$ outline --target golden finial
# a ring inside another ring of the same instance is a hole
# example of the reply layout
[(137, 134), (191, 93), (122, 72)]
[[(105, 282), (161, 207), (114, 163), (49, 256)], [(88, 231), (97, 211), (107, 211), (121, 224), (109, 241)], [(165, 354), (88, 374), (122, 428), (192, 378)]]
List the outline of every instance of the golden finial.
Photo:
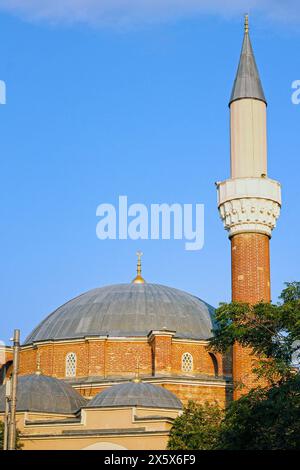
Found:
[(244, 23), (245, 33), (248, 33), (249, 31), (249, 15), (247, 14), (245, 14), (245, 19)]
[(141, 258), (143, 255), (144, 254), (140, 251), (139, 250), (136, 254), (138, 258), (137, 265), (137, 275), (132, 282), (135, 284), (144, 284), (145, 282), (141, 274), (142, 271)]
[(41, 375), (41, 367), (40, 354), (41, 353), (37, 352), (36, 370), (36, 375)]
[(135, 383), (140, 383), (141, 381), (139, 373), (139, 358), (137, 358), (136, 365), (136, 370), (135, 377), (132, 381)]

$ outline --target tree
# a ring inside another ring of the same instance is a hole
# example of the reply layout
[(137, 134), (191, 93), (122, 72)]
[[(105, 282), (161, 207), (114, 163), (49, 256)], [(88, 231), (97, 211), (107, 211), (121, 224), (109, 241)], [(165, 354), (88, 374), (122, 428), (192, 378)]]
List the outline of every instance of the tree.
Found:
[(4, 440), (4, 425), (2, 421), (0, 421), (0, 450), (3, 450)]
[(300, 377), (299, 366), (292, 366), (299, 356), (300, 344), (300, 282), (287, 283), (280, 297), (279, 304), (260, 303), (254, 305), (239, 303), (221, 304), (216, 313), (216, 328), (208, 349), (226, 353), (237, 342), (246, 347), (250, 347), (259, 359), (254, 370), (258, 377), (265, 377), (268, 386), (253, 389), (236, 401), (231, 402), (224, 413), (215, 405), (198, 405), (190, 403), (181, 416), (176, 419), (170, 435), (169, 449), (190, 449), (275, 450), (300, 449)]
[[(1, 420), (0, 422), (0, 451), (3, 450), (4, 440), (4, 424)], [(16, 446), (16, 450), (21, 450), (23, 446), (24, 445), (20, 443), (19, 436), (19, 432), (17, 429)]]
[(300, 374), (296, 374), (288, 379), (269, 388), (259, 388), (252, 390), (238, 400), (231, 402), (226, 411), (221, 410), (217, 404), (211, 405), (198, 405), (192, 402), (184, 409), (183, 414), (175, 419), (169, 438), (168, 449), (175, 450), (281, 450), (300, 450)]
[(300, 449), (300, 376), (297, 374), (280, 384), (276, 384), (270, 388), (258, 388), (241, 397), (240, 399), (231, 403), (226, 412), (225, 418), (219, 430), (217, 448), (229, 450), (293, 450)]
[(168, 449), (173, 450), (177, 449), (186, 450), (196, 450), (194, 449), (209, 450), (214, 449), (217, 444), (220, 425), (223, 418), (223, 412), (217, 404), (210, 404), (206, 403), (202, 405), (190, 401), (184, 409), (182, 414), (176, 418), (172, 427), (168, 444)]
[(300, 282), (286, 283), (278, 304), (260, 303), (254, 306), (240, 303), (222, 304), (216, 313), (217, 325), (214, 337), (211, 341), (211, 346), (214, 350), (225, 352), (237, 341), (243, 346), (251, 347), (259, 359), (254, 368), (258, 378), (263, 377), (268, 385), (251, 390), (237, 401), (230, 403), (220, 429), (218, 447), (224, 449), (300, 449), (300, 380), (299, 367), (292, 367), (299, 353), (300, 341)]
[(259, 377), (264, 377), (272, 385), (290, 378), (295, 372), (291, 366), (292, 361), (299, 352), (300, 340), (300, 282), (287, 283), (280, 297), (280, 303), (276, 304), (265, 303), (261, 302), (253, 306), (245, 303), (223, 303), (216, 311), (216, 318), (217, 326), (214, 331), (214, 336), (210, 342), (210, 348), (223, 353), (229, 350), (236, 341), (243, 346), (252, 348), (254, 353), (259, 359), (255, 371)]

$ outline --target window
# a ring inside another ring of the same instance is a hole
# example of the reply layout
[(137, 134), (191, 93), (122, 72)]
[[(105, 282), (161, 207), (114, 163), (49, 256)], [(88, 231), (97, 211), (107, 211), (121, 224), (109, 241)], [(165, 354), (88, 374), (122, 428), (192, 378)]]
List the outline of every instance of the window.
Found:
[(184, 353), (182, 356), (182, 371), (185, 372), (191, 372), (193, 369), (193, 356), (189, 353)]
[(67, 354), (66, 359), (66, 374), (65, 372), (66, 377), (75, 377), (76, 375), (76, 367), (77, 361), (76, 354), (72, 352), (71, 352)]
[(215, 376), (217, 377), (219, 374), (218, 366), (218, 362), (216, 356), (214, 354), (210, 353), (209, 354), (212, 361), (214, 372)]

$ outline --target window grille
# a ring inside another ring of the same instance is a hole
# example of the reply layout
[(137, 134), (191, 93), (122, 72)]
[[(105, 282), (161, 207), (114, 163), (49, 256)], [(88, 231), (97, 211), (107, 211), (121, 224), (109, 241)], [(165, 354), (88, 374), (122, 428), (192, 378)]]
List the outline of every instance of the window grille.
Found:
[(77, 361), (76, 354), (72, 352), (71, 352), (67, 354), (66, 359), (66, 377), (75, 377), (76, 375), (76, 369)]
[(191, 372), (193, 369), (193, 356), (189, 353), (184, 353), (182, 356), (182, 371), (185, 372)]

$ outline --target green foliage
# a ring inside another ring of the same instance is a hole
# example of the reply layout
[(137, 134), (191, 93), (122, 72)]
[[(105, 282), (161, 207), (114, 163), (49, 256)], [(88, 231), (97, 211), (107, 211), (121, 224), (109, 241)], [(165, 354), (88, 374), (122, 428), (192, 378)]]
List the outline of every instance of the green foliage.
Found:
[(243, 396), (238, 400), (231, 403), (227, 410), (225, 418), (219, 430), (219, 440), (217, 446), (219, 449), (238, 450), (293, 450), (300, 449), (300, 376), (297, 374), (283, 383), (275, 385), (268, 389), (256, 389)]
[(175, 420), (170, 436), (169, 449), (185, 449), (272, 450), (285, 450), (300, 449), (300, 371), (291, 366), (295, 350), (299, 352), (300, 328), (300, 282), (287, 283), (280, 297), (280, 302), (276, 304), (260, 303), (254, 306), (240, 303), (221, 304), (216, 313), (217, 327), (214, 332), (216, 336), (211, 340), (209, 348), (224, 353), (230, 350), (234, 343), (238, 342), (243, 346), (252, 348), (255, 354), (260, 360), (254, 371), (258, 377), (268, 378), (268, 386), (264, 388), (258, 387), (229, 404), (224, 414), (217, 405), (198, 405), (191, 403), (185, 408), (183, 414)]
[(214, 337), (209, 344), (215, 351), (226, 352), (236, 341), (243, 346), (252, 348), (254, 353), (260, 358), (260, 363), (255, 371), (258, 376), (264, 376), (272, 385), (279, 381), (288, 379), (292, 375), (291, 362), (297, 345), (295, 341), (300, 339), (300, 282), (287, 283), (280, 297), (280, 304), (260, 303), (254, 306), (243, 303), (222, 303), (216, 311), (217, 326), (214, 331)]
[(4, 440), (4, 425), (2, 421), (0, 421), (0, 450), (3, 450)]
[(169, 438), (168, 449), (173, 450), (279, 450), (300, 450), (300, 374), (295, 374), (283, 383), (277, 384), (270, 388), (259, 388), (251, 391), (238, 400), (231, 402), (224, 414), (217, 404), (212, 404), (199, 405), (191, 402), (184, 409), (183, 414), (175, 419)]
[[(0, 422), (0, 451), (3, 450), (4, 440), (4, 424), (1, 420)], [(19, 431), (17, 430), (16, 446), (16, 450), (21, 450), (23, 446), (24, 445), (20, 443), (19, 436)]]
[(184, 450), (193, 450), (197, 449), (206, 450), (210, 450), (215, 448), (217, 444), (220, 425), (224, 414), (217, 404), (209, 404), (199, 405), (191, 401), (184, 409), (182, 415), (177, 417), (171, 430), (168, 445), (168, 449), (173, 450), (179, 449)]
[(280, 298), (285, 304), (299, 301), (300, 297), (300, 282), (292, 282), (290, 283), (285, 283), (286, 288), (281, 292)]

